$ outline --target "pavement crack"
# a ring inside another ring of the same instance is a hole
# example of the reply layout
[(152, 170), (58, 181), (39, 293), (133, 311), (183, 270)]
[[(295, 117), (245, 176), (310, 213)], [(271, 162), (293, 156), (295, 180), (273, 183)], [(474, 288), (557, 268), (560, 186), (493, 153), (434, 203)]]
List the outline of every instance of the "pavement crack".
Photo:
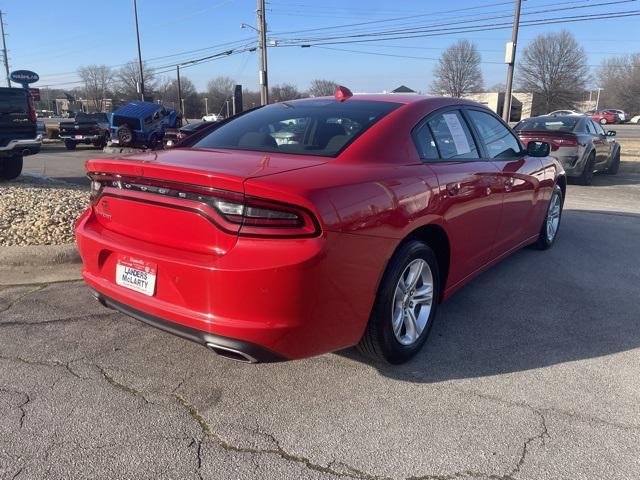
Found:
[(47, 283), (43, 283), (45, 284), (40, 284), (35, 288), (19, 296), (15, 299), (7, 303), (7, 305), (0, 309), (0, 313), (4, 313), (12, 308), (21, 301), (29, 296), (42, 290), (50, 285)]
[(340, 471), (332, 467), (333, 462), (326, 466), (315, 463), (306, 457), (289, 453), (282, 447), (277, 439), (270, 433), (262, 432), (266, 435), (273, 441), (275, 448), (271, 448), (263, 449), (237, 446), (229, 443), (216, 433), (212, 429), (194, 405), (193, 405), (180, 395), (174, 394), (174, 397), (177, 401), (188, 413), (191, 417), (199, 426), (205, 438), (211, 438), (220, 447), (224, 450), (229, 452), (255, 454), (267, 454), (276, 455), (287, 461), (301, 464), (306, 468), (310, 470), (331, 475), (356, 479), (361, 480), (394, 480), (390, 477), (373, 475), (355, 468), (347, 466), (348, 472)]
[(0, 328), (4, 327), (21, 326), (36, 326), (49, 324), (70, 323), (82, 321), (86, 321), (94, 319), (98, 319), (115, 315), (117, 312), (106, 312), (104, 313), (98, 313), (89, 315), (85, 315), (74, 317), (65, 317), (61, 318), (42, 321), (38, 322), (18, 321), (0, 322)]
[(530, 446), (533, 442), (540, 441), (544, 446), (546, 443), (546, 439), (550, 437), (548, 431), (545, 418), (542, 412), (534, 409), (533, 411), (540, 417), (540, 432), (526, 439), (522, 448), (520, 458), (512, 471), (508, 474), (504, 476), (504, 480), (513, 480), (515, 475), (519, 473), (526, 460), (527, 456), (529, 453)]
[(101, 373), (104, 378), (109, 384), (115, 388), (125, 392), (143, 400), (146, 404), (150, 403), (141, 391), (135, 389), (117, 381), (106, 372), (104, 368), (98, 365), (95, 365)]
[(79, 375), (71, 369), (70, 364), (71, 362), (64, 363), (58, 361), (46, 362), (35, 360), (28, 360), (24, 358), (20, 357), (12, 357), (0, 356), (0, 360), (4, 360), (13, 362), (17, 362), (32, 366), (36, 366), (57, 367), (64, 368), (69, 374), (78, 379), (87, 380), (88, 378)]

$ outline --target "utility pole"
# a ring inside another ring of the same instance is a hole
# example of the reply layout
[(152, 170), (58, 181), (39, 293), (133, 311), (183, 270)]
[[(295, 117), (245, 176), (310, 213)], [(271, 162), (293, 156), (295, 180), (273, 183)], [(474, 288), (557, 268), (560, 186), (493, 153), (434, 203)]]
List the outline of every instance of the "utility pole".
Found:
[(260, 52), (260, 65), (259, 78), (260, 86), (261, 104), (264, 105), (268, 104), (269, 100), (267, 69), (267, 55), (266, 32), (265, 4), (265, 0), (257, 0), (257, 13), (258, 35), (258, 45)]
[(133, 0), (133, 4), (135, 23), (136, 28), (137, 46), (139, 67), (140, 79), (140, 90), (141, 100), (145, 101), (144, 85), (143, 66), (141, 52), (140, 39), (138, 22), (137, 5), (137, 1)]
[(182, 99), (181, 83), (180, 74), (180, 65), (176, 65), (177, 73), (177, 87), (178, 99), (178, 103), (182, 108), (182, 112), (184, 117), (184, 105)]
[(209, 114), (208, 107), (208, 98), (206, 97), (204, 97), (205, 107), (205, 115), (208, 115)]
[(6, 45), (6, 35), (4, 30), (4, 26), (3, 17), (2, 11), (0, 11), (0, 27), (2, 36), (3, 50), (3, 57), (6, 75), (7, 86), (11, 88), (11, 83), (9, 77), (9, 67), (7, 50)]
[(507, 44), (506, 48), (505, 61), (508, 65), (507, 78), (506, 83), (505, 94), (502, 117), (505, 122), (509, 122), (510, 118), (511, 104), (512, 90), (514, 70), (519, 25), (521, 6), (521, 0), (515, 0), (515, 6), (514, 19), (511, 42)]
[(595, 107), (595, 110), (598, 110), (599, 103), (600, 97), (600, 92), (604, 89), (599, 87), (597, 90), (597, 95)]

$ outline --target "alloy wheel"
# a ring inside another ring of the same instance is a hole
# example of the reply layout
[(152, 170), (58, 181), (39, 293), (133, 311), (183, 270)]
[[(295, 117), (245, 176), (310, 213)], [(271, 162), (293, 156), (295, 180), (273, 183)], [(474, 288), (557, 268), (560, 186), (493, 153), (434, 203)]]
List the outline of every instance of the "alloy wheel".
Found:
[(418, 258), (409, 263), (402, 273), (397, 283), (392, 304), (392, 327), (396, 340), (401, 344), (407, 346), (414, 344), (425, 329), (430, 317), (434, 293), (434, 283), (433, 274), (429, 265), (424, 259)]
[(556, 235), (559, 226), (561, 210), (561, 205), (560, 196), (556, 193), (554, 193), (549, 205), (547, 216), (546, 229), (547, 239), (549, 242), (553, 241)]

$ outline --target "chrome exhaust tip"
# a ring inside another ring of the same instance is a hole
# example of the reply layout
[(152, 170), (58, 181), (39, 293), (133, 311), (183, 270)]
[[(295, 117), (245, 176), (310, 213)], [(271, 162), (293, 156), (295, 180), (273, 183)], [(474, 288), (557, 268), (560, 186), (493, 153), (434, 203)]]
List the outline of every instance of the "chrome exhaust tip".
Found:
[(206, 343), (206, 347), (213, 351), (218, 355), (229, 359), (246, 363), (258, 363), (257, 359), (246, 353), (236, 349), (208, 342)]

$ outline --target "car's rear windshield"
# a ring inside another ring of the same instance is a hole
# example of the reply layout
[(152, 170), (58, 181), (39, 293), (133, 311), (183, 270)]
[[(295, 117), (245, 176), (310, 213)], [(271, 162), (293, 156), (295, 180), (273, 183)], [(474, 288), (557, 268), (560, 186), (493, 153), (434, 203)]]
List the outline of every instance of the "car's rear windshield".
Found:
[(108, 122), (108, 116), (104, 113), (83, 113), (81, 112), (76, 115), (76, 121), (81, 122), (93, 121), (96, 122)]
[(569, 117), (537, 118), (532, 118), (521, 121), (515, 128), (516, 131), (528, 130), (531, 131), (551, 131), (572, 132), (582, 117), (577, 116), (573, 116)]
[(276, 104), (257, 109), (240, 116), (222, 125), (196, 143), (193, 147), (206, 148), (221, 148), (239, 150), (248, 150), (322, 156), (335, 156), (352, 141), (384, 116), (402, 105), (392, 102), (355, 100), (340, 102), (335, 100), (318, 99)]
[(28, 114), (28, 98), (26, 93), (14, 91), (0, 91), (0, 113), (9, 113)]

